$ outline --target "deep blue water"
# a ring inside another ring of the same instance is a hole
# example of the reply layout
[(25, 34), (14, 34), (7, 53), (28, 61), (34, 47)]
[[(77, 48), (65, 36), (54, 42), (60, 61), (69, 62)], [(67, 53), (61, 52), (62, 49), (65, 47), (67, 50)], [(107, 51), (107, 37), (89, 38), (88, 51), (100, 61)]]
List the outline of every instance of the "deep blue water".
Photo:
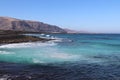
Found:
[[(0, 48), (0, 59), (1, 63), (0, 70), (1, 78), (5, 76), (7, 78), (11, 77), (11, 79), (18, 80), (21, 78), (23, 80), (73, 80), (120, 80), (120, 34), (50, 34), (50, 36), (57, 38), (57, 40), (43, 43), (39, 42), (35, 42), (21, 43), (13, 44), (1, 45)], [(30, 35), (40, 36), (40, 34), (32, 34)]]

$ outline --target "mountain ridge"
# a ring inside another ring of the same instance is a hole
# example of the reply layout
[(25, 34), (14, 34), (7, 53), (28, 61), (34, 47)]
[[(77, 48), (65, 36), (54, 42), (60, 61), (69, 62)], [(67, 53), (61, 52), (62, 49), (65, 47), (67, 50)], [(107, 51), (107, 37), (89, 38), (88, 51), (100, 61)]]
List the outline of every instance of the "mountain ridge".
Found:
[(0, 16), (0, 30), (6, 30), (21, 31), (35, 32), (39, 32), (52, 33), (67, 33), (65, 30), (55, 25), (52, 25), (44, 23), (39, 21), (25, 20), (15, 18), (9, 17)]

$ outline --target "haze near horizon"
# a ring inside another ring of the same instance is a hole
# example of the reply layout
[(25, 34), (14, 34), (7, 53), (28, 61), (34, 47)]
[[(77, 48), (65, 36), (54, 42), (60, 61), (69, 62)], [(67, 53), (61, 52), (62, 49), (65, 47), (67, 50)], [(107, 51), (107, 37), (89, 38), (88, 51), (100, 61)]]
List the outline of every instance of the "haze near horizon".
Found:
[(9, 0), (11, 1), (6, 0), (2, 0), (1, 2), (0, 0), (0, 9), (1, 11), (0, 16), (7, 16), (22, 19), (30, 20), (34, 20), (44, 22), (50, 24), (56, 25), (61, 27), (62, 28), (67, 28), (77, 30), (85, 31), (89, 32), (106, 33), (120, 33), (120, 9), (120, 1), (118, 0), (73, 0), (75, 1), (71, 0), (19, 0), (21, 1), (13, 0)]

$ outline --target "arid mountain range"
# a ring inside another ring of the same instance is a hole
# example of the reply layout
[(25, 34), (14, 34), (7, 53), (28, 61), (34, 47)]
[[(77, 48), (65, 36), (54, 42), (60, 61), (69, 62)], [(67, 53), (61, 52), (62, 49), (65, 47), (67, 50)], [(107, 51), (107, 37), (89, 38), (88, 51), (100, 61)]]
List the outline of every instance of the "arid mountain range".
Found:
[(9, 17), (0, 17), (0, 30), (5, 30), (20, 31), (34, 32), (38, 32), (53, 33), (67, 33), (65, 30), (57, 26), (48, 24), (41, 22), (37, 21), (25, 20), (18, 19)]

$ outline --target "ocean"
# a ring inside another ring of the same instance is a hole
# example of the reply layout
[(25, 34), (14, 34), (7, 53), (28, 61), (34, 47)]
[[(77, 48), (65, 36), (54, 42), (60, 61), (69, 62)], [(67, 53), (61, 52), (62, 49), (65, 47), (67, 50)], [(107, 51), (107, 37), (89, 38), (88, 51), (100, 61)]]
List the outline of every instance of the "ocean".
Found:
[[(46, 42), (36, 42), (18, 43), (1, 45), (0, 48), (0, 79), (8, 79), (8, 78), (12, 80), (120, 80), (120, 34), (48, 34), (51, 36), (56, 38), (57, 40), (50, 41)], [(39, 34), (29, 34), (31, 35), (38, 36), (42, 36)]]

